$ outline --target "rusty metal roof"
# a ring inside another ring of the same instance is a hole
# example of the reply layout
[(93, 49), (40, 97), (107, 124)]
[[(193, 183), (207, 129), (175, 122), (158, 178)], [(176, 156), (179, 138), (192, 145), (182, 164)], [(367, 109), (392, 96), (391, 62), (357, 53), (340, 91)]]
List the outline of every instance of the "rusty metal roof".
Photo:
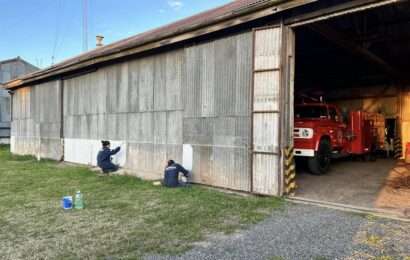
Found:
[(161, 40), (168, 37), (184, 33), (202, 26), (204, 27), (225, 18), (227, 19), (243, 13), (245, 10), (251, 12), (270, 5), (278, 4), (284, 2), (290, 2), (290, 0), (236, 0), (227, 4), (198, 14), (178, 21), (128, 38), (100, 47), (66, 60), (47, 68), (21, 77), (6, 84), (10, 88), (14, 88), (25, 84), (31, 79), (39, 77), (45, 78), (52, 73), (57, 75), (61, 69), (62, 70), (83, 62), (113, 54), (122, 52), (129, 49), (155, 41)]

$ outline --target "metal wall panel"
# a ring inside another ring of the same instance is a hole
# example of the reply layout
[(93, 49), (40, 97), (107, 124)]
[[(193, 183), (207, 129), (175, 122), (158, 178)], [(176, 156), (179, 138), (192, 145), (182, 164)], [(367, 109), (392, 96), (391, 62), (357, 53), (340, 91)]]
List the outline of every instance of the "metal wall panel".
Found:
[(200, 54), (199, 50), (197, 46), (185, 48), (185, 55), (186, 73), (183, 77), (183, 101), (185, 106), (184, 113), (184, 117), (200, 117), (202, 104), (201, 101), (201, 90), (200, 92), (201, 84), (201, 78), (200, 73), (201, 69), (200, 64)]
[(61, 115), (61, 109), (60, 96), (61, 86), (59, 81), (51, 81), (46, 83), (41, 84), (16, 90), (13, 96), (13, 118), (12, 129), (11, 148), (13, 153), (24, 155), (33, 155), (39, 158), (46, 158), (59, 160), (62, 156), (62, 147), (60, 139)]
[(128, 124), (127, 122), (128, 118), (128, 114), (124, 113), (118, 113), (117, 116), (116, 120), (117, 124), (117, 139), (120, 140), (128, 140), (128, 135), (129, 131), (127, 126)]
[(140, 124), (139, 119), (139, 113), (129, 113), (127, 116), (127, 129), (129, 130), (128, 139), (128, 140), (133, 142), (139, 140), (139, 128)]
[(156, 112), (154, 113), (153, 124), (153, 142), (156, 144), (166, 144), (167, 142), (167, 113), (165, 112)]
[[(10, 118), (10, 97), (4, 96), (0, 96), (0, 127), (6, 127), (6, 123), (5, 125), (6, 122), (8, 127), (9, 126)], [(0, 91), (2, 91), (1, 88)]]
[[(252, 95), (252, 90), (250, 86), (252, 85), (252, 55), (253, 43), (252, 38), (250, 33), (237, 35), (237, 45), (236, 54), (237, 60), (236, 64), (235, 105), (236, 116), (245, 116), (250, 117), (252, 112), (250, 98)], [(249, 123), (248, 129), (250, 129), (250, 125)]]
[(213, 141), (214, 122), (214, 118), (184, 118), (183, 123), (183, 144), (195, 144), (212, 145)]
[(278, 156), (276, 156), (265, 154), (255, 154), (253, 158), (253, 173), (254, 177), (253, 179), (254, 191), (261, 194), (276, 195), (279, 189), (278, 185), (279, 163)]
[(128, 99), (129, 107), (129, 112), (138, 112), (139, 110), (139, 60), (134, 60), (136, 61), (131, 61), (129, 64), (129, 83), (130, 83), (128, 91), (128, 95), (129, 101)]
[(279, 184), (280, 178), (280, 144), (279, 140), (280, 136), (280, 93), (281, 79), (282, 31), (282, 27), (271, 27), (258, 29), (254, 31), (254, 60), (253, 75), (254, 79), (253, 86), (253, 129), (252, 188), (252, 192), (268, 195), (280, 195)]
[(270, 153), (274, 153), (278, 154), (280, 152), (279, 145), (279, 113), (262, 113), (260, 114), (255, 114), (253, 119), (254, 121), (253, 126), (254, 124), (253, 133), (254, 151), (257, 152)]
[(154, 62), (154, 110), (157, 111), (165, 111), (166, 109), (167, 96), (166, 93), (167, 93), (166, 88), (166, 56), (163, 54), (155, 57)]
[(282, 30), (277, 27), (275, 28), (269, 28), (261, 30), (256, 31), (255, 37), (254, 56), (255, 61), (254, 68), (256, 70), (263, 70), (279, 68), (281, 61), (281, 48)]
[[(171, 158), (181, 162), (184, 144), (193, 144), (193, 177), (197, 182), (215, 186), (239, 190), (250, 191), (250, 152), (251, 120), (252, 46), (252, 32), (244, 32), (180, 49), (148, 56), (100, 68), (92, 72), (64, 80), (64, 152), (66, 161), (95, 165), (94, 160), (102, 139), (114, 140), (118, 143), (125, 143), (124, 167), (142, 178), (162, 178), (165, 161)], [(19, 112), (13, 124), (17, 134), (25, 133), (47, 139), (59, 137), (58, 125), (61, 115), (59, 109), (48, 111), (49, 107), (59, 107), (59, 85), (54, 82), (44, 88), (30, 87), (27, 95), (24, 91), (16, 96), (16, 108)], [(36, 148), (44, 155), (52, 141), (43, 141), (44, 146)], [(26, 98), (35, 101), (27, 106)], [(31, 139), (32, 148), (36, 139)], [(32, 119), (32, 115), (39, 117)]]
[(129, 105), (128, 107), (129, 101), (129, 63), (123, 63), (117, 66), (117, 96), (116, 105), (117, 107), (116, 112), (125, 113), (125, 112), (129, 112)]
[(236, 64), (236, 43), (237, 37), (228, 37), (222, 39), (215, 42), (215, 72), (215, 90), (216, 94), (214, 102), (216, 107), (215, 109), (218, 116), (235, 116), (235, 101), (236, 75), (237, 71)]
[(183, 124), (183, 112), (181, 111), (171, 111), (167, 113), (166, 132), (167, 136), (166, 139), (168, 144), (182, 145), (183, 143), (183, 131), (184, 133)]
[(184, 106), (183, 105), (182, 96), (183, 76), (186, 72), (185, 63), (185, 54), (184, 50), (178, 50), (166, 54), (166, 89), (167, 93), (166, 97), (167, 101), (166, 104), (166, 108), (168, 111), (173, 110), (183, 110)]
[(211, 42), (205, 44), (198, 47), (198, 51), (200, 52), (200, 62), (199, 66), (201, 67), (200, 73), (200, 77), (201, 107), (201, 116), (206, 117), (211, 117), (216, 115), (215, 107), (216, 99), (216, 90), (215, 79), (216, 69), (215, 65), (216, 60), (215, 55), (215, 42)]
[(248, 32), (197, 45), (186, 49), (186, 60), (187, 72), (185, 96), (185, 109), (183, 127), (183, 143), (193, 145), (193, 165), (194, 181), (210, 185), (246, 191), (250, 191), (249, 151), (250, 143), (249, 139), (251, 126), (250, 110), (252, 69), (252, 34)]
[[(2, 84), (8, 81), (16, 78), (21, 75), (36, 71), (38, 69), (33, 66), (25, 62), (19, 58), (9, 60), (0, 62), (0, 143), (6, 144), (10, 143), (11, 125), (11, 98), (7, 90), (2, 88)], [(24, 102), (24, 105), (30, 105), (30, 103)]]
[(280, 80), (279, 82), (280, 72), (278, 71), (269, 71), (265, 72), (255, 73), (254, 80), (254, 104), (253, 111), (279, 111), (279, 88)]
[(153, 111), (154, 93), (154, 76), (153, 72), (154, 68), (154, 58), (148, 57), (141, 60), (139, 68), (140, 73), (139, 74), (139, 80), (138, 84), (139, 88), (139, 111)]
[(119, 100), (118, 94), (119, 74), (119, 70), (118, 66), (111, 66), (106, 69), (107, 81), (107, 93), (106, 97), (107, 101), (107, 113), (114, 113), (118, 112), (118, 98)]

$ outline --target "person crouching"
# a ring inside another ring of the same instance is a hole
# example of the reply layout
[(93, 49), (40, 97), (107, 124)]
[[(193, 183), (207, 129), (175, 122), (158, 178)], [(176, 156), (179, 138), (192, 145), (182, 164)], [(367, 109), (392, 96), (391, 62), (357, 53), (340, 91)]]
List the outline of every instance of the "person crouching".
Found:
[(182, 185), (179, 182), (179, 173), (182, 173), (187, 179), (189, 173), (186, 169), (179, 164), (174, 162), (173, 160), (169, 160), (165, 169), (164, 174), (164, 178), (163, 185), (166, 187), (177, 187)]
[(122, 148), (118, 147), (113, 150), (109, 149), (111, 145), (109, 141), (101, 141), (102, 145), (102, 150), (100, 150), (97, 156), (97, 163), (98, 167), (100, 167), (103, 172), (104, 173), (108, 174), (109, 173), (115, 172), (119, 170), (119, 166), (113, 163), (111, 155), (112, 156), (118, 153), (121, 149)]

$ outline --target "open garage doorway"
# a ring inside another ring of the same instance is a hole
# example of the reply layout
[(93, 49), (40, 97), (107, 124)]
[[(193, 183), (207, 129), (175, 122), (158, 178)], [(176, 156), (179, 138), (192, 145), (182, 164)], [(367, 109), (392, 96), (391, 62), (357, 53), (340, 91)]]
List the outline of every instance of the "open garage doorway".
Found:
[(388, 210), (403, 215), (410, 214), (410, 166), (395, 159), (395, 141), (399, 138), (406, 138), (403, 133), (403, 127), (409, 110), (402, 101), (402, 97), (409, 85), (410, 75), (407, 71), (410, 65), (410, 5), (408, 1), (368, 9), (294, 27), (295, 40), (294, 115), (294, 147), (297, 160), (296, 189), (294, 197), (370, 209)]

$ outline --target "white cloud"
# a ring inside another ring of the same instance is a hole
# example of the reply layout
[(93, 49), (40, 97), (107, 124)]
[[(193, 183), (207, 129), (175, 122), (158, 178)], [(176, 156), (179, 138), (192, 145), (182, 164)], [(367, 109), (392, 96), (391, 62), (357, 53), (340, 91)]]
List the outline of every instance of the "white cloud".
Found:
[(172, 9), (176, 10), (180, 10), (184, 5), (184, 3), (182, 1), (178, 0), (168, 0), (168, 4)]

